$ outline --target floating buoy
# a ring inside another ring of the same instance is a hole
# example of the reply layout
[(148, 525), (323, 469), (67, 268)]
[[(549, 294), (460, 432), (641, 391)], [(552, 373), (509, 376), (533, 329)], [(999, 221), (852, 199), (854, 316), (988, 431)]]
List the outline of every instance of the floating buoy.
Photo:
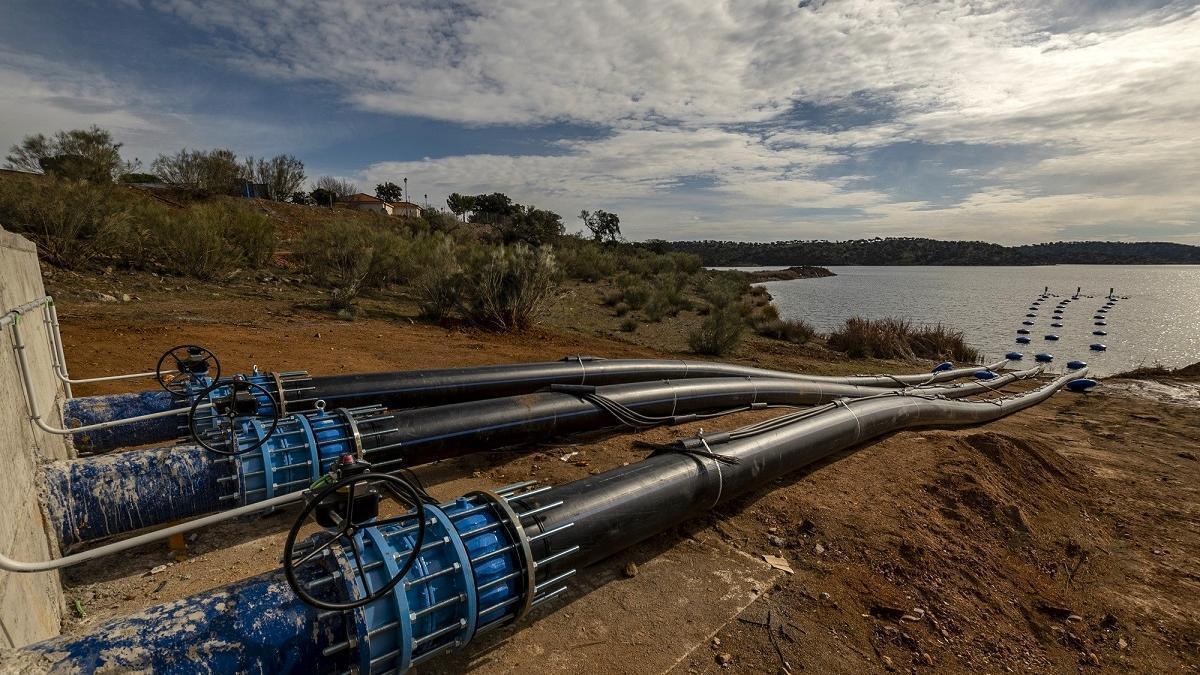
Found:
[(1107, 313), (1108, 309), (1108, 308), (1103, 307), (1099, 309), (1096, 311), (1099, 313)]
[(1048, 341), (1056, 341), (1060, 339), (1058, 335), (1054, 334), (1048, 334), (1044, 336), (1044, 339)]
[(1106, 316), (1097, 314), (1092, 317), (1096, 320), (1105, 320)]
[(1077, 393), (1085, 393), (1098, 386), (1099, 386), (1099, 382), (1089, 378), (1081, 378), (1070, 382), (1065, 386), (1069, 391)]
[(1035, 322), (1028, 320), (1022, 321), (1022, 325), (1027, 326), (1031, 326), (1035, 325)]
[(1039, 353), (1035, 356), (1035, 360), (1039, 362), (1049, 362), (1053, 361), (1053, 356), (1048, 353)]
[(1094, 322), (1095, 327), (1096, 326), (1107, 326), (1106, 321), (1102, 320)]
[(1027, 313), (1026, 317), (1029, 318), (1036, 318), (1038, 315), (1035, 313)]
[(1106, 351), (1107, 347), (1101, 343), (1094, 343), (1089, 346), (1092, 351)]
[(1106, 336), (1107, 332), (1103, 330), (1096, 330), (1091, 333), (1095, 336)]
[(1016, 342), (1020, 344), (1028, 344), (1031, 342), (1031, 338), (1024, 336), (1020, 336), (1016, 338)]
[(1005, 359), (1014, 361), (1023, 359), (1023, 354), (1019, 352), (1010, 352), (1005, 355)]
[(940, 363), (933, 368), (931, 372), (937, 373), (949, 370), (953, 368), (953, 364), (948, 361)]
[(1070, 369), (1075, 370), (1081, 369), (1087, 367), (1088, 364), (1086, 362), (1079, 360), (1072, 360), (1067, 363), (1067, 367)]
[(978, 371), (973, 375), (978, 379), (983, 380), (989, 380), (993, 379), (997, 377), (997, 373), (987, 369), (982, 370)]
[(1056, 322), (1051, 324), (1051, 327), (1059, 328), (1063, 327), (1063, 323)]
[[(1022, 329), (1018, 329), (1017, 332), (1020, 335), (1026, 335), (1030, 334), (1030, 330), (1023, 328)], [(1028, 324), (1031, 325), (1033, 324)]]

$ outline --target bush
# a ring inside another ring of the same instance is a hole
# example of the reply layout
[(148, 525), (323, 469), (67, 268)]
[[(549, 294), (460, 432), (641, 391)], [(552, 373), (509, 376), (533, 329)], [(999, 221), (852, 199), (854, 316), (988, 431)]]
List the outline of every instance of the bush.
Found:
[(914, 328), (909, 321), (893, 318), (871, 320), (860, 317), (850, 317), (841, 328), (830, 334), (828, 342), (831, 348), (845, 352), (852, 357), (949, 359), (961, 361), (974, 361), (978, 356), (978, 351), (966, 344), (962, 332), (949, 329), (939, 324), (931, 327)]
[(635, 332), (639, 325), (638, 322), (633, 317), (626, 317), (620, 324), (620, 330), (623, 332)]
[(786, 320), (778, 318), (759, 321), (752, 324), (754, 330), (757, 334), (774, 339), (787, 341), (797, 344), (805, 344), (815, 336), (816, 332), (812, 326), (803, 320)]
[(21, 178), (0, 180), (0, 221), (6, 228), (27, 235), (36, 242), (44, 259), (53, 264), (72, 269), (83, 267), (98, 257), (115, 253), (114, 242), (130, 226), (132, 209), (130, 196), (106, 186), (47, 177), (36, 179)]
[(306, 231), (296, 244), (297, 259), (316, 282), (334, 289), (330, 304), (337, 309), (347, 309), (362, 290), (379, 287), (410, 277), (409, 241), (391, 231), (349, 220), (338, 219)]
[(564, 275), (569, 278), (589, 282), (593, 282), (614, 276), (618, 270), (618, 264), (615, 256), (607, 248), (588, 240), (584, 240), (576, 236), (564, 236), (559, 238), (555, 248), (555, 256)]
[(692, 351), (699, 354), (722, 356), (731, 352), (736, 348), (742, 336), (745, 326), (741, 313), (735, 305), (731, 303), (724, 305), (713, 305), (700, 327), (689, 334), (689, 345)]
[(654, 288), (644, 307), (644, 312), (649, 320), (655, 322), (659, 321), (666, 316), (676, 316), (681, 311), (689, 309), (693, 306), (683, 293), (684, 279), (680, 277), (658, 277), (654, 283)]
[(273, 224), (265, 215), (229, 202), (218, 202), (194, 206), (159, 223), (157, 231), (150, 234), (150, 247), (158, 261), (166, 270), (207, 280), (223, 278), (235, 270), (246, 267), (258, 267), (268, 262), (274, 251), (275, 233)]
[(447, 237), (441, 237), (430, 246), (417, 249), (429, 252), (420, 263), (420, 270), (414, 277), (410, 286), (416, 298), (421, 316), (427, 319), (440, 322), (446, 318), (458, 304), (461, 282), (461, 270), (453, 241)]
[(531, 326), (549, 306), (555, 288), (558, 272), (555, 258), (548, 248), (533, 249), (523, 244), (516, 244), (511, 246), (497, 246), (478, 255), (464, 275), (460, 303), (465, 318), (483, 328), (502, 331), (526, 329)]

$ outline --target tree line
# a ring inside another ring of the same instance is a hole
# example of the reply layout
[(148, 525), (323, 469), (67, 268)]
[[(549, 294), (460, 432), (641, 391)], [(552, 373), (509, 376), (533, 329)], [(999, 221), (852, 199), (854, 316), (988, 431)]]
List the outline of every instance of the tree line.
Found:
[(923, 238), (875, 238), (843, 241), (810, 240), (806, 241), (746, 242), (708, 240), (694, 241), (656, 242), (662, 248), (699, 255), (706, 266), (895, 265), (1005, 265), (1096, 264), (1200, 264), (1200, 247), (1168, 242), (1108, 242), (1102, 241), (1058, 242), (1013, 246), (1006, 246), (980, 241), (946, 241)]

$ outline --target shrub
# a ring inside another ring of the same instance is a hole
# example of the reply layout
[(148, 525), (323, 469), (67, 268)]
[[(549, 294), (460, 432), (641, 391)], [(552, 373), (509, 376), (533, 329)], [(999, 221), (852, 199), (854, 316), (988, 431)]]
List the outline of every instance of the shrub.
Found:
[(565, 277), (588, 282), (595, 282), (601, 279), (611, 277), (618, 272), (618, 264), (616, 258), (610, 250), (594, 242), (582, 239), (576, 236), (564, 236), (559, 238), (555, 248), (555, 256)]
[(681, 311), (691, 308), (691, 303), (684, 294), (683, 289), (684, 283), (681, 277), (661, 277), (655, 280), (654, 288), (644, 307), (644, 311), (648, 319), (655, 322), (659, 321), (666, 316), (675, 316)]
[(554, 292), (558, 271), (554, 257), (548, 248), (533, 249), (523, 244), (516, 244), (511, 246), (498, 246), (477, 256), (463, 276), (460, 305), (466, 319), (484, 328), (502, 331), (525, 329), (532, 325), (548, 307)]
[(689, 345), (692, 351), (699, 354), (722, 356), (731, 352), (736, 348), (742, 336), (745, 326), (741, 313), (735, 305), (731, 303), (724, 305), (713, 305), (700, 327), (689, 334)]
[(381, 287), (408, 277), (410, 272), (408, 240), (391, 231), (349, 220), (338, 219), (307, 230), (296, 244), (297, 259), (316, 282), (332, 288), (331, 306), (338, 309), (347, 309), (362, 290)]
[(782, 340), (798, 344), (805, 344), (815, 336), (816, 332), (812, 326), (803, 320), (786, 320), (778, 318), (756, 322), (752, 324), (755, 332), (760, 335), (778, 340)]
[(623, 302), (619, 302), (614, 305), (614, 312), (617, 317), (622, 317), (628, 314), (631, 308), (630, 309), (629, 305)]
[(6, 179), (0, 183), (0, 221), (8, 228), (33, 238), (47, 262), (66, 268), (81, 268), (100, 256), (116, 253), (113, 248), (114, 239), (130, 226), (131, 200), (128, 195), (106, 186), (47, 177), (38, 179)]
[(638, 322), (633, 317), (626, 317), (620, 324), (620, 330), (623, 332), (634, 332), (638, 327)]
[(646, 281), (628, 273), (622, 273), (616, 280), (618, 292), (610, 297), (615, 305), (618, 302), (623, 302), (632, 309), (641, 309), (649, 299), (652, 293), (652, 289)]
[(163, 221), (150, 236), (154, 257), (166, 270), (206, 280), (222, 278), (239, 268), (261, 266), (269, 260), (274, 251), (275, 239), (274, 226), (264, 214), (227, 202), (217, 202), (194, 206)]
[(914, 328), (909, 321), (893, 318), (871, 320), (860, 317), (850, 317), (841, 328), (830, 334), (828, 342), (831, 348), (842, 351), (853, 357), (899, 358), (904, 359), (922, 358), (973, 361), (978, 357), (978, 351), (966, 344), (962, 332), (949, 329), (939, 324), (931, 327)]
[(440, 237), (430, 246), (417, 249), (427, 252), (420, 264), (420, 270), (414, 277), (410, 285), (416, 298), (421, 316), (429, 320), (438, 321), (444, 320), (458, 304), (461, 282), (461, 270), (453, 241), (447, 237)]

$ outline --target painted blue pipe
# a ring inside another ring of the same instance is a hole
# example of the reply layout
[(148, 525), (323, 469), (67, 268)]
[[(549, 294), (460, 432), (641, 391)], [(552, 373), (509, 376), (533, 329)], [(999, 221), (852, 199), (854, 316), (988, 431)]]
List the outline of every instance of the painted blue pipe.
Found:
[[(441, 506), (421, 505), (420, 516), (428, 524), (414, 563), (394, 591), (348, 612), (311, 610), (288, 592), (274, 573), (97, 626), (86, 635), (57, 638), (24, 647), (62, 672), (247, 672), (258, 673), (405, 672), (451, 650), (460, 649), (484, 632), (519, 620), (531, 609), (568, 589), (561, 583), (586, 566), (821, 459), (887, 433), (910, 428), (984, 423), (1039, 403), (1085, 372), (1076, 370), (1039, 389), (995, 402), (966, 403), (921, 397), (883, 396), (851, 401), (780, 425), (734, 430), (712, 448), (730, 463), (682, 452), (657, 453), (642, 461), (553, 488), (472, 493)], [(415, 512), (383, 527), (363, 527), (352, 536), (362, 564), (354, 566), (349, 547), (337, 543), (300, 570), (303, 589), (334, 602), (360, 596), (394, 578), (401, 562), (414, 547)]]

